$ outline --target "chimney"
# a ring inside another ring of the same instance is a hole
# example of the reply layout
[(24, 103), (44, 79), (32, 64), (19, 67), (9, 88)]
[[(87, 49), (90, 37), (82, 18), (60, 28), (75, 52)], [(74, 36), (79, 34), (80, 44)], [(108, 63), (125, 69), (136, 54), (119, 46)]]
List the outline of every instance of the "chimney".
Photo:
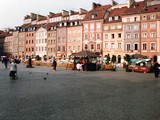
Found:
[(80, 8), (79, 13), (80, 14), (88, 13), (86, 12), (88, 11), (82, 8)]
[(97, 5), (97, 4), (93, 2), (92, 5), (92, 9), (95, 9)]
[(128, 6), (126, 7), (130, 8), (131, 6), (135, 1), (133, 0), (128, 0)]

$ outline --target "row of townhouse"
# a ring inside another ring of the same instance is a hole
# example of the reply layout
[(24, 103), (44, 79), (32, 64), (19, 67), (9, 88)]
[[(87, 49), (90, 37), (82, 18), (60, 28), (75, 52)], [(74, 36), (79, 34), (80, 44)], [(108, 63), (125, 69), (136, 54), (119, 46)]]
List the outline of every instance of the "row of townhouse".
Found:
[(71, 11), (66, 11), (64, 10), (60, 13), (51, 13), (47, 16), (38, 15), (33, 13), (30, 15), (25, 16), (23, 25), (19, 27), (16, 27), (16, 29), (11, 35), (6, 37), (4, 41), (4, 52), (10, 54), (14, 56), (23, 57), (39, 55), (41, 57), (45, 56), (49, 57), (67, 57), (73, 53), (78, 52), (84, 50), (88, 50), (96, 53), (102, 56), (109, 54), (123, 57), (126, 54), (141, 54), (150, 57), (154, 55), (160, 56), (160, 0), (148, 0), (140, 1), (128, 0), (128, 2), (123, 4), (119, 4), (114, 1), (108, 5), (103, 5), (96, 3), (92, 3), (92, 9), (89, 11), (80, 8), (79, 12)]

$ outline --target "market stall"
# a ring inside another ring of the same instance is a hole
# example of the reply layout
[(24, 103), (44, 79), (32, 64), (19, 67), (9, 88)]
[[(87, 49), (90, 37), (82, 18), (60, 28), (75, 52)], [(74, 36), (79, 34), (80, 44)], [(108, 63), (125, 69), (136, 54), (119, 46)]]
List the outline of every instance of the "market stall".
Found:
[(84, 71), (96, 71), (96, 60), (97, 56), (94, 52), (88, 51), (79, 51), (81, 52), (73, 53), (74, 54), (70, 55), (74, 57), (74, 70), (76, 70), (76, 64), (79, 63), (83, 64), (83, 66), (82, 66)]

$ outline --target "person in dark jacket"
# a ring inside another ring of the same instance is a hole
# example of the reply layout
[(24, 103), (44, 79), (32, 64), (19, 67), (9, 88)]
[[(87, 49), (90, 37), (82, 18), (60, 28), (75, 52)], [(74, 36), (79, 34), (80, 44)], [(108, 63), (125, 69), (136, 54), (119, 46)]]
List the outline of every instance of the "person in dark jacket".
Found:
[(28, 63), (28, 67), (31, 68), (32, 68), (32, 59), (29, 55)]
[(158, 78), (159, 74), (159, 70), (160, 64), (157, 62), (155, 62), (153, 68), (155, 77)]
[(55, 59), (54, 59), (52, 64), (53, 70), (54, 71), (56, 71), (57, 63)]
[(3, 62), (5, 66), (6, 70), (8, 65), (8, 60), (7, 56), (3, 58)]

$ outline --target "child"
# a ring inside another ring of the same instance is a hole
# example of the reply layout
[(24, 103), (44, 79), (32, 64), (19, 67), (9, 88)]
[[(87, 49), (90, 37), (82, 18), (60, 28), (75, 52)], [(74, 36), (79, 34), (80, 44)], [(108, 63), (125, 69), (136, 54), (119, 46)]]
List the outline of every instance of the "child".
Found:
[(9, 75), (12, 80), (16, 79), (17, 70), (17, 66), (14, 60), (11, 60), (10, 75), (9, 73)]

